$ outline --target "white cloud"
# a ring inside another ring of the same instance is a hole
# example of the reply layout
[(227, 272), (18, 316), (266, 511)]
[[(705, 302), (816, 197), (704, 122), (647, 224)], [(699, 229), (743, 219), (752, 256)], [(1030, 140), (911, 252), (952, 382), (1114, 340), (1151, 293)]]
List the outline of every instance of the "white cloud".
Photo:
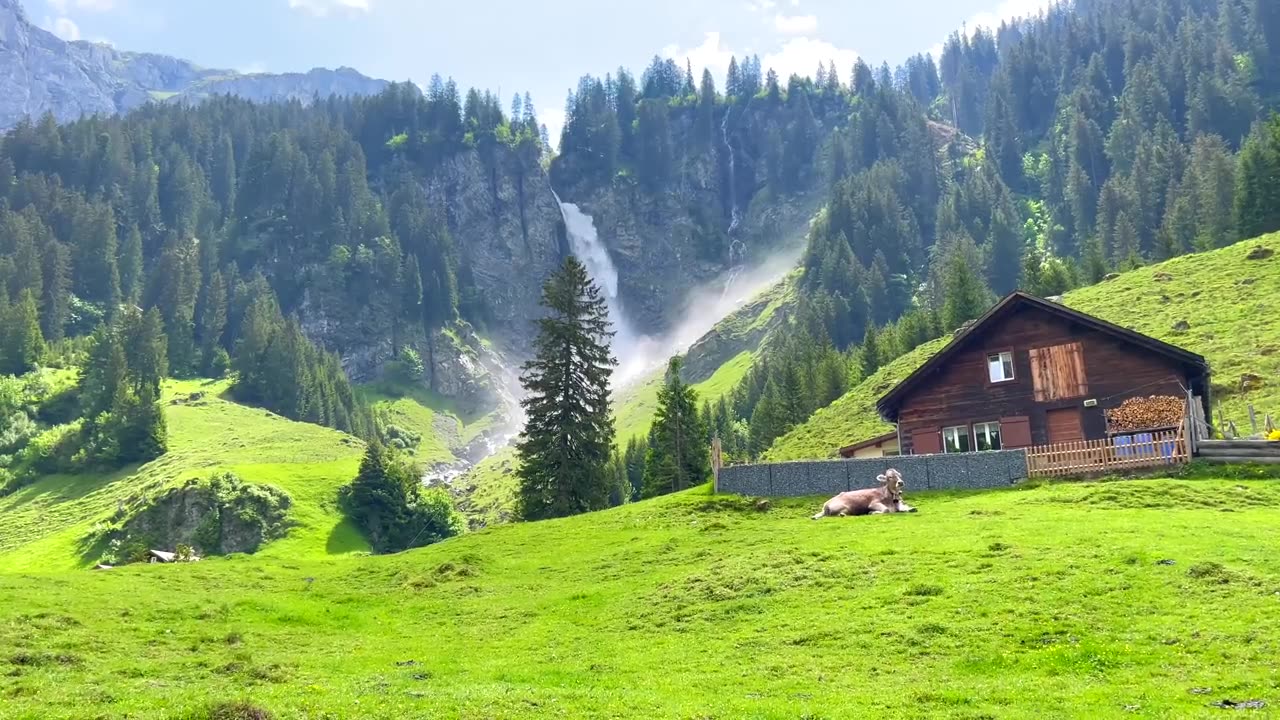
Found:
[(335, 10), (351, 12), (361, 12), (368, 13), (371, 9), (371, 0), (288, 0), (288, 4), (291, 9), (307, 12), (317, 17), (325, 17)]
[(776, 0), (749, 0), (747, 4), (748, 10), (754, 13), (762, 13), (772, 11), (777, 5)]
[(661, 56), (678, 60), (688, 60), (692, 65), (696, 75), (701, 75), (702, 69), (709, 69), (716, 78), (723, 78), (735, 52), (723, 44), (720, 31), (705, 32), (703, 43), (695, 47), (682, 49), (673, 44), (663, 48)]
[[(789, 39), (777, 49), (761, 55), (761, 65), (766, 71), (771, 68), (777, 72), (783, 83), (793, 74), (812, 78), (820, 64), (834, 61), (842, 76), (846, 76), (859, 56), (857, 52), (851, 49), (838, 47), (827, 41), (810, 37), (796, 37)], [(709, 69), (716, 78), (718, 83), (722, 83), (727, 71), (730, 60), (736, 55), (742, 57), (752, 54), (750, 49), (733, 49), (724, 42), (719, 32), (706, 32), (703, 43), (695, 47), (681, 49), (675, 45), (670, 45), (662, 49), (662, 56), (682, 61), (687, 58), (693, 66), (695, 75), (700, 75), (703, 69)]]
[(842, 77), (846, 77), (859, 56), (857, 52), (851, 49), (838, 47), (827, 41), (807, 37), (791, 38), (777, 51), (765, 54), (762, 58), (762, 64), (766, 69), (771, 68), (775, 70), (784, 83), (792, 74), (812, 77), (820, 64), (834, 61)]
[[(1002, 22), (1018, 18), (1027, 18), (1036, 16), (1046, 11), (1054, 4), (1054, 0), (1003, 0), (995, 9), (978, 13), (970, 17), (964, 24), (966, 33), (971, 37), (978, 28), (997, 29)], [(941, 42), (932, 47), (929, 51), (936, 59), (941, 57), (944, 46)]]
[(45, 21), (51, 32), (60, 38), (67, 41), (77, 41), (81, 39), (81, 33), (77, 24), (69, 18), (65, 17), (60, 17), (51, 22)]
[(253, 74), (265, 73), (268, 69), (264, 62), (254, 60), (236, 69), (239, 73), (248, 75)]
[(800, 15), (790, 16), (779, 14), (774, 18), (775, 29), (781, 33), (791, 35), (807, 35), (815, 33), (818, 28), (818, 21), (816, 15)]

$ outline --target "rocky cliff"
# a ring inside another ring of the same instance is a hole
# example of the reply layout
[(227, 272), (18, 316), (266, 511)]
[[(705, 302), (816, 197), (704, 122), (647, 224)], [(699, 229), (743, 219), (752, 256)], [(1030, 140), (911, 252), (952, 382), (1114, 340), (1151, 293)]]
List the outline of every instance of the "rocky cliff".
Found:
[(68, 42), (31, 23), (19, 0), (0, 0), (0, 131), (7, 130), (25, 118), (36, 118), (50, 112), (61, 123), (89, 114), (125, 112), (153, 100), (196, 101), (212, 95), (230, 93), (258, 101), (293, 99), (308, 101), (317, 96), (371, 94), (381, 91), (388, 83), (368, 78), (350, 69), (316, 70), (303, 74), (265, 74), (243, 75), (229, 70), (203, 69), (187, 61), (162, 55), (119, 51), (109, 45), (82, 41)]
[(541, 288), (544, 280), (559, 266), (568, 250), (562, 213), (547, 177), (535, 159), (523, 157), (503, 144), (489, 148), (470, 150), (451, 157), (429, 176), (423, 189), (433, 201), (443, 207), (448, 226), (460, 254), (459, 271), (463, 285), (470, 284), (489, 310), (483, 326), (490, 337), (518, 355), (526, 355), (532, 342), (533, 323), (540, 313)]
[[(669, 179), (656, 189), (629, 170), (617, 173), (605, 181), (578, 172), (575, 158), (558, 157), (551, 173), (560, 197), (593, 217), (600, 240), (607, 246), (619, 274), (619, 296), (625, 311), (639, 332), (655, 336), (668, 331), (699, 310), (686, 302), (695, 290), (720, 292), (745, 270), (757, 266), (783, 247), (802, 246), (810, 220), (821, 200), (812, 176), (799, 191), (776, 192), (766, 183), (764, 163), (757, 144), (767, 120), (763, 112), (736, 110), (711, 142), (696, 139), (690, 114), (672, 110), (671, 146), (679, 149)], [(810, 166), (813, 174), (820, 170), (816, 157)], [(832, 127), (820, 130), (824, 139)]]

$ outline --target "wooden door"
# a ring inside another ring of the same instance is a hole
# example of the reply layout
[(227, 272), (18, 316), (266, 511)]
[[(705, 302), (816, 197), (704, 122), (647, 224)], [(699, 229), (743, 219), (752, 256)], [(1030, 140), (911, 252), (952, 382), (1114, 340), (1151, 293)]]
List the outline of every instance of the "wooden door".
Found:
[(1081, 418), (1081, 410), (1077, 407), (1047, 411), (1046, 420), (1048, 432), (1048, 442), (1052, 444), (1083, 441), (1084, 437)]

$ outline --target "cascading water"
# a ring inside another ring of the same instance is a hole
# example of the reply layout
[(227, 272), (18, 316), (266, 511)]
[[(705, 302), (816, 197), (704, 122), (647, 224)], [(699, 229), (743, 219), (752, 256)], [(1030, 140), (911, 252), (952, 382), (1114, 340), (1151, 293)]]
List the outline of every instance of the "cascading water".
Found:
[(614, 340), (615, 351), (623, 343), (630, 342), (634, 337), (622, 313), (619, 297), (619, 285), (618, 272), (605, 246), (600, 240), (592, 217), (584, 213), (576, 204), (560, 202), (560, 206), (572, 252), (584, 265), (590, 278), (599, 286), (607, 306), (610, 321), (616, 334)]
[(727, 234), (730, 240), (729, 249), (729, 269), (722, 295), (722, 299), (727, 297), (745, 267), (745, 243), (735, 236), (741, 220), (741, 214), (738, 204), (738, 197), (736, 189), (736, 162), (735, 153), (730, 139), (728, 127), (731, 113), (731, 107), (726, 110), (721, 124), (722, 140), (728, 156), (728, 185), (731, 215)]

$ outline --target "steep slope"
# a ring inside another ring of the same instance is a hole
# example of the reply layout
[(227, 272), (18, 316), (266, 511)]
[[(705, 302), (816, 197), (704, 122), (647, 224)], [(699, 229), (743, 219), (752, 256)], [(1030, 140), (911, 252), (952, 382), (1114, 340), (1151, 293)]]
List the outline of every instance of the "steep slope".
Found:
[[(1243, 428), (1247, 423), (1247, 406), (1252, 403), (1259, 413), (1280, 417), (1280, 314), (1280, 255), (1267, 255), (1280, 252), (1280, 234), (1263, 237), (1207, 253), (1188, 255), (1119, 275), (1115, 279), (1067, 293), (1062, 300), (1066, 305), (1204, 355), (1213, 371), (1213, 401), (1225, 417)], [(770, 461), (830, 457), (843, 446), (871, 438), (893, 429), (879, 418), (874, 405), (883, 394), (918, 367), (947, 342), (946, 338), (926, 344), (890, 364), (774, 443), (766, 456)]]
[(228, 70), (204, 69), (184, 60), (156, 54), (119, 51), (108, 45), (81, 41), (67, 42), (31, 23), (19, 0), (0, 0), (0, 131), (7, 130), (25, 118), (37, 118), (49, 112), (61, 123), (86, 115), (124, 112), (154, 100), (196, 101), (213, 95), (229, 93), (256, 101), (283, 100), (309, 101), (314, 97), (376, 94), (388, 85), (385, 81), (370, 79), (347, 67), (336, 70), (317, 69), (307, 73), (245, 75)]
[[(13, 553), (0, 560), (0, 650), (0, 684), (5, 718), (50, 720), (103, 716), (154, 719), (262, 716), (208, 712), (210, 703), (248, 702), (281, 717), (439, 718), (798, 717), (1128, 717), (1130, 705), (1153, 717), (1210, 717), (1208, 703), (1274, 698), (1275, 589), (1280, 583), (1280, 557), (1263, 551), (1280, 520), (1280, 489), (1268, 481), (1155, 481), (1073, 484), (980, 493), (915, 494), (919, 514), (810, 522), (815, 500), (783, 501), (760, 513), (749, 499), (713, 498), (697, 491), (576, 518), (501, 527), (391, 557), (332, 556), (315, 543), (250, 558), (212, 559), (193, 565), (132, 566), (105, 572), (53, 572), (37, 565), (15, 573)], [(872, 632), (833, 632), (832, 617), (861, 617)], [(893, 692), (849, 692), (850, 677), (891, 683)], [(1231, 497), (1230, 532), (1207, 497)]]
[(272, 484), (288, 492), (294, 501), (289, 519), (295, 524), (286, 537), (263, 550), (280, 558), (296, 554), (320, 556), (368, 548), (363, 539), (336, 509), (337, 489), (354, 477), (364, 445), (354, 438), (316, 425), (293, 422), (263, 410), (240, 405), (221, 398), (227, 387), (225, 382), (189, 381), (166, 383), (163, 402), (170, 435), (169, 452), (152, 463), (103, 475), (51, 476), (0, 500), (0, 566), (13, 570), (73, 570), (95, 562), (103, 548), (93, 546), (90, 538), (97, 525), (110, 521), (120, 509), (130, 510), (163, 489), (218, 472), (234, 472), (248, 482)]

